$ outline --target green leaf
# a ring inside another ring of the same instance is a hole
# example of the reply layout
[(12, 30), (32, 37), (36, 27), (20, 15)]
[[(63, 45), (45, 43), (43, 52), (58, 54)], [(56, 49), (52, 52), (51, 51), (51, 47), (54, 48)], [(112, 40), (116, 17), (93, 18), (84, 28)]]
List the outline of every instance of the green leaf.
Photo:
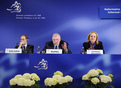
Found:
[(84, 84), (84, 80), (81, 84), (81, 85)]
[(54, 87), (52, 88), (66, 88), (67, 83), (66, 85), (66, 83), (62, 84), (58, 84)]
[(16, 85), (13, 85), (9, 88), (18, 88), (20, 86)]
[(91, 88), (91, 85), (89, 84), (85, 84), (85, 87), (87, 88)]
[(70, 82), (69, 82), (67, 83), (66, 84), (66, 85), (70, 85)]
[(101, 73), (99, 73), (99, 75), (104, 75)]
[(39, 82), (37, 81), (35, 81), (34, 88), (40, 88)]
[(96, 88), (98, 87), (92, 86), (92, 88)]
[(114, 88), (113, 84), (112, 86), (111, 84), (111, 88)]
[(15, 86), (11, 86), (10, 88), (15, 88)]

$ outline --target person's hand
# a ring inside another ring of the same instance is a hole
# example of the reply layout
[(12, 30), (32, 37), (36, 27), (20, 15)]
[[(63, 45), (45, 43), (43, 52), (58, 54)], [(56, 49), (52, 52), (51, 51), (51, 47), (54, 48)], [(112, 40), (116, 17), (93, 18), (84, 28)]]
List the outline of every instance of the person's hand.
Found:
[(22, 43), (21, 41), (18, 48), (21, 48), (22, 44), (23, 46), (23, 41)]
[(67, 50), (67, 45), (64, 41), (64, 44), (61, 44), (61, 45), (66, 52)]

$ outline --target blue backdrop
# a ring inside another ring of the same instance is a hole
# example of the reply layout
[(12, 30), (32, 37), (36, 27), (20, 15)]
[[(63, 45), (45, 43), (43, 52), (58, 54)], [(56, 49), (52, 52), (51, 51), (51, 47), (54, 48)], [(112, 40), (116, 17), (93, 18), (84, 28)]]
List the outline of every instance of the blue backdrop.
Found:
[[(33, 54), (0, 54), (0, 88), (8, 88), (10, 87), (9, 82), (9, 80), (15, 76), (15, 75), (19, 74), (23, 74), (28, 72), (31, 73), (37, 73), (38, 76), (39, 74), (40, 80), (41, 78), (40, 83), (39, 81), (41, 87), (39, 88), (46, 88), (44, 84), (44, 79), (48, 77), (52, 77), (54, 72), (59, 71), (63, 72), (64, 76), (69, 75), (73, 77), (73, 81), (71, 84), (72, 87), (70, 88), (84, 88), (81, 85), (82, 80), (81, 79), (83, 75), (87, 73), (90, 69), (102, 69), (105, 75), (112, 74), (114, 75), (114, 81), (113, 86), (114, 84), (115, 88), (121, 88), (121, 67), (121, 55), (106, 55), (108, 54), (102, 55), (81, 55), (77, 54), (69, 55), (55, 55)], [(38, 63), (42, 61), (43, 58), (46, 62), (47, 60), (47, 64), (45, 67), (47, 66), (48, 68), (44, 70), (45, 69), (41, 69), (39, 70), (34, 66), (41, 66), (38, 68), (42, 68), (40, 67), (44, 66)]]
[[(41, 50), (42, 50), (45, 44), (45, 42), (52, 40), (51, 39), (52, 34), (56, 32), (61, 34), (63, 40), (67, 41), (69, 43), (69, 47), (73, 54), (79, 54), (81, 50), (83, 42), (87, 41), (87, 36), (89, 32), (94, 31), (98, 33), (99, 35), (99, 40), (103, 42), (104, 49), (106, 54), (121, 54), (121, 46), (120, 48), (121, 42), (121, 20), (119, 19), (101, 19), (100, 16), (99, 10), (100, 6), (121, 6), (121, 0), (16, 0), (17, 2), (21, 4), (21, 12), (19, 13), (12, 13), (6, 9), (9, 9), (15, 2), (15, 0), (0, 0), (0, 37), (1, 41), (0, 46), (0, 51), (4, 50), (6, 48), (11, 48), (15, 47), (16, 43), (19, 43), (21, 34), (27, 34), (29, 38), (29, 44), (33, 44), (35, 46), (34, 50), (36, 54), (37, 48), (37, 46), (40, 46)], [(23, 19), (17, 18), (23, 16), (28, 16)], [(33, 19), (29, 19), (34, 16), (37, 16)], [(34, 15), (32, 16), (29, 15)]]
[(22, 54), (24, 55), (18, 54), (19, 55), (15, 54), (0, 54), (0, 88), (10, 88), (9, 80), (15, 76), (17, 74), (22, 74), (28, 72), (29, 64), (29, 55), (27, 54)]

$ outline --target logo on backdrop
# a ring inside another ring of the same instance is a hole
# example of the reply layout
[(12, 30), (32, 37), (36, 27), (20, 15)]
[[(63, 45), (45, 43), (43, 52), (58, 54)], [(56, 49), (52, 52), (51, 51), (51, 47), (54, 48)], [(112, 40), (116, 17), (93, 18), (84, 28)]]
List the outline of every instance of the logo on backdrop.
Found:
[(16, 1), (14, 2), (16, 3), (12, 4), (12, 6), (8, 9), (6, 9), (12, 13), (20, 13), (21, 11), (21, 4)]
[(47, 60), (42, 59), (38, 64), (37, 66), (33, 66), (39, 70), (47, 70), (48, 68), (48, 64)]

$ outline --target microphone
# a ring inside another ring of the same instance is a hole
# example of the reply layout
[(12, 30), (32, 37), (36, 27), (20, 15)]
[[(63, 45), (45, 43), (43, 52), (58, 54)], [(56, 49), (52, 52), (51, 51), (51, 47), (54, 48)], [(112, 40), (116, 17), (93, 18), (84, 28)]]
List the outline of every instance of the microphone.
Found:
[(15, 45), (18, 46), (18, 43)]

